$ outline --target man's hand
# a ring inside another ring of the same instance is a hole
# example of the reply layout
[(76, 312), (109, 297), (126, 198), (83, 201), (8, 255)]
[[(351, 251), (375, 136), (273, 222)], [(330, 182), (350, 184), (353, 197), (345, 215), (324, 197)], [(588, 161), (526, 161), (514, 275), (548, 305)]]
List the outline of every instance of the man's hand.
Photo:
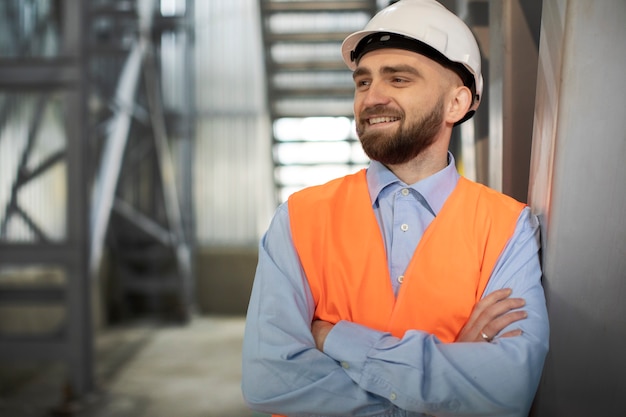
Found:
[(311, 330), (317, 349), (323, 352), (323, 348), (325, 340), (327, 335), (334, 326), (332, 323), (321, 320), (314, 320), (311, 326)]
[[(457, 337), (456, 342), (489, 342), (502, 330), (507, 326), (512, 323), (526, 318), (527, 313), (521, 310), (511, 311), (522, 307), (526, 304), (523, 298), (509, 298), (512, 291), (511, 289), (500, 289), (486, 296), (476, 304), (468, 321)], [(521, 328), (503, 333), (500, 337), (509, 337), (518, 336), (522, 334)]]

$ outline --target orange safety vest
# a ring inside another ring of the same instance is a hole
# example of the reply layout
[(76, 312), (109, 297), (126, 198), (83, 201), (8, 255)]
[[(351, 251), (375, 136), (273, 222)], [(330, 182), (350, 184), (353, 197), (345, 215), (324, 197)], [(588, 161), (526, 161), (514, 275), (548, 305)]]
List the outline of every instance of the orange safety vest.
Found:
[[(462, 177), (440, 212), (425, 232), (406, 271), (402, 286), (396, 299), (391, 285), (384, 244), (368, 193), (365, 169), (355, 174), (334, 180), (324, 185), (305, 189), (291, 195), (288, 204), (293, 242), (308, 280), (316, 306), (314, 317), (334, 323), (344, 319), (401, 337), (407, 330), (418, 329), (434, 334), (444, 342), (453, 342), (469, 317), (475, 304), (481, 297), (498, 257), (514, 232), (517, 219), (524, 205), (504, 195)], [(273, 417), (284, 417), (274, 413)]]
[(288, 204), (293, 241), (308, 281), (316, 305), (315, 318), (335, 323), (341, 320), (346, 320), (401, 337), (408, 330), (417, 329), (436, 335), (442, 342), (453, 342), (467, 321), (476, 302), (481, 298), (496, 262), (513, 233), (520, 213), (525, 205), (507, 196), (461, 177), (439, 213), (424, 233), (405, 272), (402, 285), (396, 298), (391, 285), (384, 244), (368, 192), (365, 169), (357, 173), (292, 194)]

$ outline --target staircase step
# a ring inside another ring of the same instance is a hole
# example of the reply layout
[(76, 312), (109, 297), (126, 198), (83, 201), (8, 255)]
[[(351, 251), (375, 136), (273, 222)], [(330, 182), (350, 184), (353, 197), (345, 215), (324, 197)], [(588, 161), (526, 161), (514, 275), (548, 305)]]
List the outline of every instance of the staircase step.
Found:
[(262, 11), (268, 13), (293, 12), (332, 12), (355, 11), (362, 11), (370, 13), (372, 12), (371, 1), (351, 1), (347, 0), (341, 1), (321, 1), (294, 1), (290, 2), (284, 1), (261, 1), (261, 7)]

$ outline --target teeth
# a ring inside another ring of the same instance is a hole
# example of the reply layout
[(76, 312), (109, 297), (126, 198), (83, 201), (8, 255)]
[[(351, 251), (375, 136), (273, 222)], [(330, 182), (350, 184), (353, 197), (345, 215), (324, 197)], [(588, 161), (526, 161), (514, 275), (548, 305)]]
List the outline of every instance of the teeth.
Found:
[(379, 124), (377, 123), (392, 122), (400, 119), (396, 117), (376, 117), (369, 119), (369, 120), (370, 125)]

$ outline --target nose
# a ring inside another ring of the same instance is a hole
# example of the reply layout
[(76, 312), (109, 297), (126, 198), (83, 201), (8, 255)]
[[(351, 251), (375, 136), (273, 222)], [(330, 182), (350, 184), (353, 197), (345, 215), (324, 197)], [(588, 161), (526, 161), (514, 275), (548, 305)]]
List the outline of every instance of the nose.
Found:
[(390, 103), (390, 97), (387, 90), (383, 82), (372, 81), (366, 90), (361, 92), (357, 92), (357, 99), (359, 99), (359, 93), (361, 96), (359, 100), (363, 108), (367, 108), (379, 105), (384, 105)]

